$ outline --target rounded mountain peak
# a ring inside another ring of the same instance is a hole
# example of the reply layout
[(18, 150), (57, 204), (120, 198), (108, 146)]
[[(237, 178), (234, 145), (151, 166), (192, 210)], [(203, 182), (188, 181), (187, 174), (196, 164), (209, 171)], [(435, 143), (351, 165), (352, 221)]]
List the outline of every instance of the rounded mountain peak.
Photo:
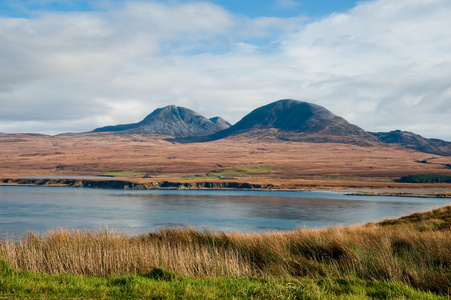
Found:
[(235, 125), (236, 126), (241, 129), (262, 128), (274, 128), (282, 130), (302, 132), (317, 132), (332, 124), (346, 122), (345, 120), (335, 115), (325, 108), (321, 106), (307, 102), (290, 99), (284, 99), (269, 104), (256, 109), (250, 113)]
[(168, 105), (168, 106), (161, 108), (156, 109), (155, 111), (148, 115), (145, 119), (140, 122), (140, 124), (145, 124), (149, 122), (152, 122), (156, 120), (165, 121), (173, 121), (177, 120), (188, 121), (194, 118), (206, 118), (194, 111), (187, 108), (177, 106), (173, 105)]
[(375, 137), (359, 127), (349, 123), (344, 119), (334, 114), (322, 106), (307, 102), (290, 99), (283, 99), (258, 108), (254, 110), (228, 129), (218, 133), (218, 136), (223, 137), (240, 134), (251, 134), (255, 137), (260, 135), (267, 136), (270, 134), (279, 139), (298, 141), (302, 140), (309, 141), (319, 141), (354, 140), (359, 144), (361, 140), (372, 141), (376, 141)]

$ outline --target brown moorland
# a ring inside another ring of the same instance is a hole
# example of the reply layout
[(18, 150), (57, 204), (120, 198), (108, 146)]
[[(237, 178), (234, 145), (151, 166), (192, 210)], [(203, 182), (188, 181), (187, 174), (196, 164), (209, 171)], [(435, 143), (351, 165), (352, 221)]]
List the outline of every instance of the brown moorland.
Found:
[[(0, 134), (0, 178), (10, 178), (15, 176), (58, 175), (62, 176), (79, 175), (97, 175), (112, 174), (130, 178), (143, 183), (155, 181), (168, 180), (183, 182), (191, 182), (209, 180), (229, 180), (254, 183), (270, 183), (279, 188), (350, 188), (430, 188), (451, 189), (451, 184), (417, 184), (395, 183), (392, 179), (411, 174), (434, 174), (451, 175), (451, 157), (442, 156), (382, 145), (362, 146), (340, 143), (317, 143), (282, 141), (269, 138), (263, 140), (237, 136), (219, 140), (199, 143), (179, 143), (169, 140), (164, 140), (161, 136), (101, 133), (87, 133), (52, 136), (35, 134)], [(215, 172), (225, 172), (231, 168), (255, 168), (249, 172), (236, 172), (229, 177), (211, 176)]]

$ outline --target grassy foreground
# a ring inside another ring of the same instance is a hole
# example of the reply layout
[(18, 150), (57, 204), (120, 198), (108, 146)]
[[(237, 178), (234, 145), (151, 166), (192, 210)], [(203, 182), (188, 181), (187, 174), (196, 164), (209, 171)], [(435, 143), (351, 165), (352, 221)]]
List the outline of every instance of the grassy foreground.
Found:
[(451, 292), (451, 205), (434, 211), (376, 224), (341, 228), (311, 229), (301, 229), (289, 232), (274, 232), (255, 234), (200, 232), (189, 228), (163, 229), (157, 232), (134, 237), (108, 230), (90, 231), (53, 231), (42, 235), (31, 233), (19, 240), (10, 239), (1, 242), (0, 295), (4, 297), (69, 299), (73, 298), (160, 299), (318, 299), (384, 299), (388, 298), (417, 299), (449, 299)]

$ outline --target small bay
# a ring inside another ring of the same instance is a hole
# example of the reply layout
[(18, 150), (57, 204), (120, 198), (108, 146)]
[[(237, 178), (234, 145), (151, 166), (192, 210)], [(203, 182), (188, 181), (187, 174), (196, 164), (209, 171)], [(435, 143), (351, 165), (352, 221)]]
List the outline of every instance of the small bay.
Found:
[(105, 226), (133, 234), (145, 233), (162, 227), (183, 226), (192, 226), (200, 230), (204, 228), (215, 231), (257, 232), (275, 230), (290, 230), (300, 227), (318, 228), (328, 226), (359, 224), (377, 221), (388, 218), (394, 218), (414, 212), (427, 210), (451, 204), (451, 199), (441, 198), (424, 198), (377, 196), (351, 196), (336, 192), (272, 191), (206, 190), (150, 190), (140, 191), (60, 187), (14, 186), (0, 186), (0, 232), (3, 236), (9, 234), (20, 236), (29, 231), (42, 233), (49, 230), (62, 228), (73, 229), (98, 229)]

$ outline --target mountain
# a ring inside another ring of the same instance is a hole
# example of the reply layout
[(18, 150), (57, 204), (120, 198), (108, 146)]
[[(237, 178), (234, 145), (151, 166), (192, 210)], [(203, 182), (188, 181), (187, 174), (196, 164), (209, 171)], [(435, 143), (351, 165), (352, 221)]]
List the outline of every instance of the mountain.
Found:
[(218, 117), (214, 122), (195, 112), (187, 108), (172, 105), (162, 108), (158, 108), (146, 117), (140, 122), (136, 123), (102, 127), (94, 130), (91, 132), (114, 132), (129, 133), (150, 134), (165, 135), (179, 138), (196, 137), (210, 135), (219, 131), (223, 130), (228, 122)]
[(322, 143), (345, 143), (365, 146), (380, 145), (395, 146), (438, 155), (451, 156), (451, 142), (434, 139), (428, 139), (414, 133), (397, 130), (396, 131), (372, 133), (350, 123), (321, 106), (306, 102), (289, 99), (283, 99), (258, 108), (249, 113), (233, 126), (221, 117), (216, 117), (208, 119), (189, 109), (172, 105), (157, 109), (139, 123), (110, 126), (95, 129), (93, 132), (115, 132), (164, 135), (174, 137), (173, 141), (184, 143), (203, 142), (230, 137), (242, 137), (250, 139), (259, 139)]
[(381, 142), (388, 144), (392, 144), (422, 152), (435, 154), (447, 156), (451, 156), (451, 142), (444, 141), (439, 139), (431, 139), (425, 138), (419, 135), (407, 131), (395, 130), (396, 131), (371, 133), (375, 136), (380, 139)]
[(240, 135), (244, 135), (258, 138), (262, 137), (293, 141), (326, 142), (332, 142), (349, 143), (365, 145), (373, 144), (378, 142), (378, 138), (357, 126), (350, 123), (321, 106), (306, 102), (288, 99), (274, 102), (256, 109), (244, 117), (237, 123), (229, 128), (213, 135), (214, 139)]
[(231, 125), (230, 123), (221, 117), (217, 116), (215, 117), (209, 119), (209, 120), (218, 125), (221, 126), (222, 130), (229, 128)]

